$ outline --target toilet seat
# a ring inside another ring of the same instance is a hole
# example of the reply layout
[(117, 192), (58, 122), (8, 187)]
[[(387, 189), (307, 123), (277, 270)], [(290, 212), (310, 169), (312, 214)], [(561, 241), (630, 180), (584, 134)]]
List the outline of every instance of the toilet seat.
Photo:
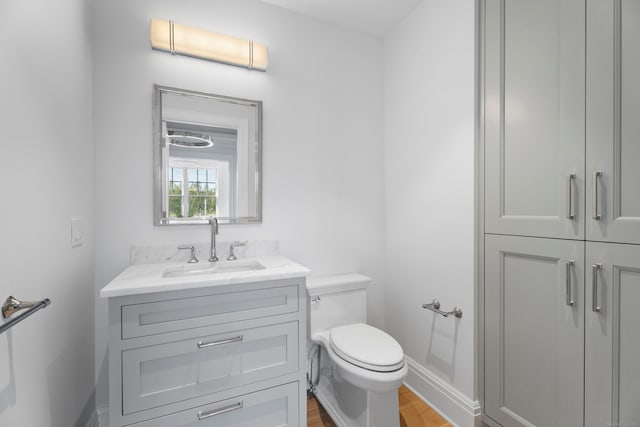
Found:
[(329, 343), (332, 350), (342, 359), (352, 364), (365, 369), (378, 372), (392, 372), (400, 369), (405, 365), (403, 350), (397, 341), (385, 332), (371, 326), (361, 323), (356, 323), (332, 328), (329, 335)]

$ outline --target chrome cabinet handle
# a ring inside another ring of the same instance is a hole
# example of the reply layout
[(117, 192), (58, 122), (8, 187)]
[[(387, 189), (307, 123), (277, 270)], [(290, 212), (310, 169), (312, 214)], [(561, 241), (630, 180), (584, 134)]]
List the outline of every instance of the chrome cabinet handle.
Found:
[(239, 335), (239, 336), (221, 340), (209, 342), (205, 342), (199, 341), (197, 345), (199, 349), (207, 348), (211, 347), (243, 341), (243, 335)]
[(602, 215), (598, 211), (599, 204), (598, 201), (598, 178), (603, 175), (602, 171), (594, 171), (592, 177), (592, 208), (593, 214), (592, 218), (595, 220), (602, 220)]
[(602, 268), (602, 264), (598, 263), (592, 266), (592, 312), (601, 312), (601, 308), (598, 303), (598, 273)]
[(198, 420), (201, 420), (233, 411), (243, 408), (243, 400), (235, 404), (223, 407), (222, 408), (208, 411), (202, 411), (197, 413)]
[(570, 260), (566, 262), (566, 305), (569, 306), (573, 306), (574, 302), (572, 293), (571, 274), (571, 268), (575, 265), (575, 261), (574, 260)]
[(567, 176), (567, 211), (566, 215), (567, 219), (573, 220), (575, 218), (575, 214), (573, 210), (573, 184), (577, 174), (573, 173)]

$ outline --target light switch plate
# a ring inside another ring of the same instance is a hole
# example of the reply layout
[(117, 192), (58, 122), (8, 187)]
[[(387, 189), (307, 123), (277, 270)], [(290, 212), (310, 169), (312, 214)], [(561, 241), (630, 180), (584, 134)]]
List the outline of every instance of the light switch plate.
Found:
[(79, 218), (71, 218), (71, 247), (75, 247), (80, 246), (84, 244), (84, 236), (85, 232), (84, 227), (84, 221)]

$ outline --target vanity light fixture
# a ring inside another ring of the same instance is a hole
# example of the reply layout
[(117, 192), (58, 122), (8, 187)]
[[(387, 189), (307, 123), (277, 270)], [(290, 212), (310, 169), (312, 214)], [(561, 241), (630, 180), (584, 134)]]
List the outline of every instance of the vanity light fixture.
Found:
[(247, 68), (253, 70), (266, 71), (268, 63), (268, 50), (267, 46), (250, 40), (246, 40), (217, 33), (196, 29), (170, 21), (156, 19), (152, 19), (150, 26), (150, 41), (153, 49), (165, 51), (174, 54), (179, 54), (213, 61)]

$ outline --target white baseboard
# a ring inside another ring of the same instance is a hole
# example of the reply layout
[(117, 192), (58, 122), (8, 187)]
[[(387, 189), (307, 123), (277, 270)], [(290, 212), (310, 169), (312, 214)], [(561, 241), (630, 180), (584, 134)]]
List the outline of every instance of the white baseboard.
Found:
[(339, 412), (333, 405), (330, 399), (326, 397), (322, 389), (318, 388), (314, 394), (315, 397), (336, 425), (338, 427), (349, 427), (347, 423), (343, 420)]
[(90, 418), (87, 422), (86, 427), (100, 427), (99, 419), (97, 411), (94, 411)]
[(474, 427), (481, 426), (481, 410), (479, 402), (473, 401), (459, 391), (412, 359), (405, 355), (409, 370), (405, 383), (406, 386), (438, 412), (451, 423), (459, 427)]
[(96, 427), (108, 427), (109, 425), (109, 407), (107, 406), (101, 406), (103, 407), (98, 407), (96, 410), (96, 415), (98, 423), (97, 422)]

